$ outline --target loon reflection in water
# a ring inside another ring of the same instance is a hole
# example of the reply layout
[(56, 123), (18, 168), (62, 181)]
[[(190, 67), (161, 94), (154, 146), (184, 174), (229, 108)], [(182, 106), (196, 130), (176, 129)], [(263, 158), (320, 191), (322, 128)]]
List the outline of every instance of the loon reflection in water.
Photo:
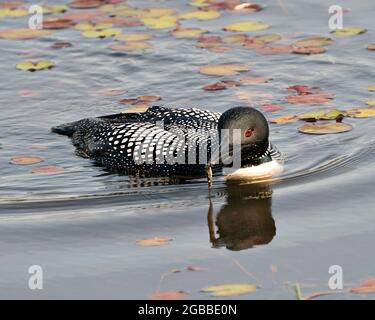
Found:
[[(214, 221), (214, 212), (212, 203), (210, 199), (210, 202), (207, 216), (210, 241), (215, 249), (224, 246), (230, 250), (237, 251), (251, 248), (258, 245), (264, 245), (270, 243), (273, 239), (276, 233), (276, 228), (271, 209), (272, 203), (272, 190), (269, 184), (245, 184), (241, 185), (228, 183), (226, 190), (226, 204), (223, 205), (216, 216), (216, 221)], [(215, 223), (218, 231), (215, 234)]]

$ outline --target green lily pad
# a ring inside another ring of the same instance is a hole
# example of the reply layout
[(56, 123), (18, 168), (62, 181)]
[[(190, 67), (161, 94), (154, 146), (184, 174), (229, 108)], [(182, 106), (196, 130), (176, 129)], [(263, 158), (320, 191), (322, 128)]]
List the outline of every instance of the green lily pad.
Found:
[(298, 131), (302, 133), (309, 134), (321, 135), (324, 134), (333, 134), (346, 132), (352, 130), (352, 125), (345, 123), (309, 123), (298, 127)]

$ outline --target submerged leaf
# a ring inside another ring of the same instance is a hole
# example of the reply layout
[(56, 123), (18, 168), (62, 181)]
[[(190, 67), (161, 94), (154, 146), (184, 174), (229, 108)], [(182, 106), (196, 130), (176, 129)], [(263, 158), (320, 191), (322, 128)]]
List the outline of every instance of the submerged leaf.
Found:
[(31, 173), (40, 174), (53, 174), (60, 173), (64, 172), (64, 169), (62, 167), (54, 166), (43, 166), (45, 167), (40, 167), (32, 169)]
[(256, 291), (257, 287), (255, 284), (241, 283), (237, 284), (232, 284), (216, 285), (208, 287), (201, 289), (202, 292), (210, 293), (212, 296), (219, 297), (224, 297), (235, 296), (244, 294)]
[(150, 238), (139, 240), (136, 241), (136, 244), (142, 246), (160, 246), (169, 244), (173, 239), (174, 238), (164, 237), (153, 237), (155, 238)]
[(298, 131), (302, 133), (309, 134), (319, 134), (317, 135), (326, 134), (333, 134), (345, 132), (352, 130), (352, 125), (344, 123), (339, 123), (335, 122), (337, 123), (313, 123), (305, 124), (299, 127), (298, 126)]
[(273, 79), (272, 77), (264, 76), (254, 76), (250, 77), (244, 77), (239, 80), (242, 84), (255, 84), (268, 82), (272, 80)]
[(150, 43), (143, 41), (131, 41), (125, 44), (117, 44), (117, 43), (109, 45), (108, 48), (109, 48), (116, 51), (130, 52), (135, 51), (142, 51), (148, 49), (152, 47)]

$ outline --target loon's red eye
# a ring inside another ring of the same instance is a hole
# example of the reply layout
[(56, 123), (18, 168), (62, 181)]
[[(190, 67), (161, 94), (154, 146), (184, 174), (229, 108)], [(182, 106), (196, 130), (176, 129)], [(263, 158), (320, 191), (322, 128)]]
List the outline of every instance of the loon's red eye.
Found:
[(247, 138), (251, 137), (253, 133), (253, 129), (247, 129), (245, 132), (245, 137)]

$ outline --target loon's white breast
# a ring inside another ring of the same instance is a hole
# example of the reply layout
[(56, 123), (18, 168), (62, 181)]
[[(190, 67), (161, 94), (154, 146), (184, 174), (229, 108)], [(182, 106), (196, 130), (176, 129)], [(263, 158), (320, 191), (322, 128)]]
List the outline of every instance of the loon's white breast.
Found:
[(279, 175), (284, 171), (283, 161), (274, 159), (274, 160), (255, 166), (246, 167), (237, 169), (229, 168), (223, 168), (224, 179), (231, 181), (247, 180), (253, 180), (268, 179)]

